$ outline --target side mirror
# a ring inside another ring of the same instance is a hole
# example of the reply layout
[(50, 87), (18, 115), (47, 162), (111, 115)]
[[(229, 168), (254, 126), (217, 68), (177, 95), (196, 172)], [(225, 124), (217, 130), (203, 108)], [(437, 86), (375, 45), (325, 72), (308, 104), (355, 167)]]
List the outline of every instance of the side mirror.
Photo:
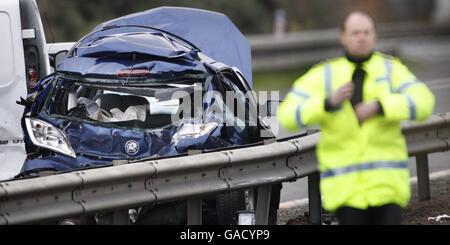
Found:
[(69, 50), (63, 50), (58, 52), (57, 52), (55, 56), (54, 67), (53, 67), (56, 71), (56, 69), (61, 62), (67, 57), (68, 51)]
[[(261, 105), (260, 106), (260, 116), (276, 116), (277, 114), (277, 109), (280, 103), (282, 103), (282, 101), (280, 100), (267, 100), (266, 102)], [(266, 115), (262, 115), (261, 112), (265, 112), (264, 111), (268, 113)]]

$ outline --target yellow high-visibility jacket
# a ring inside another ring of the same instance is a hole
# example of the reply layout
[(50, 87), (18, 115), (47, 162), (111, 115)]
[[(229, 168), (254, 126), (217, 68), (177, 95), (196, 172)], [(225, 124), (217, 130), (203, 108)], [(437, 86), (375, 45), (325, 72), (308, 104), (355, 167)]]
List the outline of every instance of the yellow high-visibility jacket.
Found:
[(291, 131), (298, 130), (307, 125), (320, 124), (322, 135), (316, 147), (316, 151), (321, 175), (320, 188), (323, 200), (323, 208), (333, 212), (343, 205), (361, 209), (379, 206), (389, 203), (395, 203), (404, 208), (408, 203), (410, 198), (409, 171), (407, 164), (408, 158), (406, 142), (401, 130), (400, 120), (413, 120), (422, 121), (429, 117), (433, 112), (435, 101), (434, 96), (424, 83), (420, 82), (397, 58), (374, 52), (370, 58), (364, 62), (362, 67), (366, 72), (362, 93), (364, 102), (377, 101), (381, 103), (384, 115), (378, 114), (359, 124), (350, 101), (346, 99), (338, 110), (325, 111), (325, 99), (344, 84), (351, 81), (356, 65), (344, 57), (329, 60), (314, 66), (304, 75), (295, 81), (292, 88), (278, 108), (278, 115), (280, 123), (283, 127)]

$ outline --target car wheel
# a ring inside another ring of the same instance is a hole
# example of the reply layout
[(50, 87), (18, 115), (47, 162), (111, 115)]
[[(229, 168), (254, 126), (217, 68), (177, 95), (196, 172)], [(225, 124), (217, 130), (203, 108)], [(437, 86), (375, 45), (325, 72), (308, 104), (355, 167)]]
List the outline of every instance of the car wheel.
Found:
[(154, 205), (145, 206), (139, 215), (135, 224), (136, 225), (187, 225), (187, 202), (183, 200), (184, 201), (179, 201), (160, 204)]

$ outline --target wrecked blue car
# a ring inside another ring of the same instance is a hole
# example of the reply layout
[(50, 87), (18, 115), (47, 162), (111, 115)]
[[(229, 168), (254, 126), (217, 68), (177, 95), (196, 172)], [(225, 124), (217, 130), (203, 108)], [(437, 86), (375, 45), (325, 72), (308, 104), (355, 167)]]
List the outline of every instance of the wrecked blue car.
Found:
[[(57, 64), (55, 73), (43, 79), (27, 99), (23, 122), (26, 146), (28, 155), (20, 176), (38, 176), (44, 171), (64, 172), (85, 168), (112, 165), (113, 160), (127, 160), (146, 159), (184, 154), (191, 150), (204, 151), (243, 145), (263, 141), (262, 132), (271, 132), (257, 114), (251, 112), (259, 105), (249, 92), (252, 86), (250, 44), (226, 16), (214, 12), (192, 9), (163, 7), (127, 16), (101, 24), (72, 47), (64, 60)], [(186, 214), (179, 211), (186, 208), (183, 202), (139, 208), (137, 221), (146, 224), (162, 224), (169, 215), (176, 215), (171, 224), (184, 224)], [(217, 211), (217, 207), (225, 207), (217, 201), (225, 196), (205, 198), (206, 205), (217, 217), (211, 223), (236, 223), (236, 212), (245, 208), (243, 191), (232, 194), (239, 196), (240, 203), (231, 205), (234, 213), (229, 217), (229, 210)], [(162, 218), (158, 218), (155, 210), (159, 210)], [(231, 94), (233, 103), (226, 100)], [(246, 112), (239, 116), (239, 111)]]

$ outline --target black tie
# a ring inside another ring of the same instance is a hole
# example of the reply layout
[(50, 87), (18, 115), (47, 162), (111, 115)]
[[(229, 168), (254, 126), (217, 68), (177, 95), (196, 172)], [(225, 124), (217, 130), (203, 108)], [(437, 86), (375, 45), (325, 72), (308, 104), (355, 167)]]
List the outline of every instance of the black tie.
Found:
[(352, 76), (352, 81), (354, 84), (354, 91), (353, 95), (351, 99), (351, 103), (353, 107), (362, 101), (363, 90), (363, 86), (364, 80), (366, 73), (362, 68), (362, 64), (360, 63), (356, 63), (356, 68)]
[(365, 56), (361, 57), (357, 57), (350, 55), (347, 51), (346, 53), (346, 57), (348, 60), (356, 65), (356, 68), (352, 76), (352, 81), (354, 84), (354, 91), (353, 95), (351, 99), (351, 103), (353, 107), (357, 104), (362, 102), (363, 96), (363, 86), (364, 80), (366, 73), (366, 71), (362, 69), (362, 64), (370, 59), (373, 53), (374, 52), (372, 52)]

